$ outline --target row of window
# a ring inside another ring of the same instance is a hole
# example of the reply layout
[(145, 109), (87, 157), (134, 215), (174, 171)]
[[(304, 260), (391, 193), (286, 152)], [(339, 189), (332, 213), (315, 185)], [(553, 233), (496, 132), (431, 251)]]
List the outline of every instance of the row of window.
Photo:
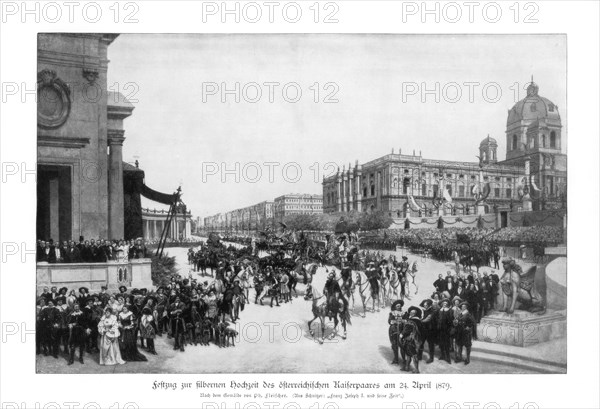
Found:
[[(540, 146), (543, 148), (554, 148), (554, 149), (558, 148), (556, 135), (555, 131), (551, 131), (550, 136), (548, 141), (545, 134), (542, 135), (540, 139)], [(519, 149), (519, 139), (517, 135), (513, 133), (511, 147), (510, 145), (511, 150), (515, 150)], [(529, 146), (532, 149), (534, 144), (533, 139), (530, 139)]]
[[(512, 198), (512, 188), (507, 188), (503, 189), (494, 187), (490, 195), (495, 198), (501, 198), (501, 191), (504, 190), (504, 198)], [(461, 198), (470, 197), (470, 188), (468, 192), (463, 184), (458, 187), (458, 193), (457, 197)], [(337, 203), (337, 196), (333, 193), (326, 194), (326, 202), (328, 205)], [(428, 196), (428, 184), (421, 184), (420, 196)], [(431, 197), (437, 196), (439, 189), (439, 185), (432, 185)], [(402, 194), (407, 195), (409, 194), (409, 185), (405, 184), (402, 188)], [(446, 185), (446, 189), (451, 197), (453, 197), (453, 186), (449, 184)], [(363, 190), (363, 197), (367, 199), (367, 189), (366, 186)], [(371, 196), (375, 196), (374, 191), (374, 186), (371, 186)]]

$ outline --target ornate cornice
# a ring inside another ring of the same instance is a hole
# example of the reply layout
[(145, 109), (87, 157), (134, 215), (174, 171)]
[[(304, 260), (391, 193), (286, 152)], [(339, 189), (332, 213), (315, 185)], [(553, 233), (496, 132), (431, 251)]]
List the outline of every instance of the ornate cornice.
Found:
[(38, 146), (58, 147), (69, 148), (75, 148), (79, 149), (84, 147), (90, 143), (90, 138), (78, 138), (64, 137), (60, 137), (45, 135), (38, 135)]
[(121, 129), (108, 129), (107, 132), (107, 141), (109, 146), (118, 145), (123, 145), (123, 143), (125, 139), (124, 135), (125, 131)]

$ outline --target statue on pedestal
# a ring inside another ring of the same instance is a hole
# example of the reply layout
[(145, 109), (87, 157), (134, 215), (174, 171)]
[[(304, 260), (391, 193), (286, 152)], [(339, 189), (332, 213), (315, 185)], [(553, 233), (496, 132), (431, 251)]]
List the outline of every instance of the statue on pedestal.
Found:
[(512, 258), (503, 260), (504, 273), (500, 281), (501, 287), (502, 305), (501, 312), (505, 312), (512, 314), (517, 306), (517, 301), (520, 301), (520, 309), (524, 309), (532, 313), (544, 314), (546, 309), (545, 303), (535, 284), (535, 275), (537, 270), (537, 266), (533, 266), (524, 273), (521, 267)]

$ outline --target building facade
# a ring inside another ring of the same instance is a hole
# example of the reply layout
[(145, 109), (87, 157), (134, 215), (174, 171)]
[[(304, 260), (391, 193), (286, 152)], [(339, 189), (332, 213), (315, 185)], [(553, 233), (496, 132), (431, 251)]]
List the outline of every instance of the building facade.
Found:
[(124, 238), (124, 201), (122, 147), (125, 139), (122, 121), (132, 113), (134, 107), (120, 95), (107, 91), (108, 48), (118, 35), (111, 34), (49, 34), (41, 33), (38, 37), (38, 55), (37, 202), (37, 237), (65, 241), (84, 237)]
[(223, 213), (220, 213), (204, 218), (204, 229), (208, 231), (217, 230), (246, 231), (263, 230), (273, 225), (273, 201), (264, 201), (253, 205)]
[[(325, 213), (357, 211), (384, 211), (397, 218), (426, 215), (440, 211), (452, 214), (472, 214), (476, 212), (490, 212), (499, 208), (534, 210), (564, 207), (566, 203), (566, 155), (561, 152), (561, 122), (557, 105), (538, 95), (538, 86), (532, 82), (528, 88), (526, 98), (518, 102), (508, 113), (506, 136), (508, 144), (506, 160), (498, 161), (497, 141), (489, 136), (483, 139), (479, 146), (479, 162), (468, 162), (426, 159), (419, 155), (396, 154), (392, 153), (361, 165), (357, 160), (354, 166), (344, 167), (335, 174), (323, 180), (323, 209)], [(475, 208), (475, 196), (489, 190), (489, 194), (480, 209)], [(530, 208), (522, 200), (531, 200)]]
[(275, 198), (273, 204), (273, 213), (275, 221), (283, 221), (284, 218), (289, 215), (302, 214), (323, 214), (323, 196), (314, 194), (287, 194)]
[[(142, 215), (144, 238), (146, 240), (159, 240), (165, 227), (167, 218), (168, 210), (161, 210), (142, 208)], [(185, 209), (177, 208), (177, 211), (173, 217), (170, 228), (167, 233), (167, 238), (174, 240), (183, 240), (191, 238), (192, 234), (192, 223), (193, 217), (190, 211)]]

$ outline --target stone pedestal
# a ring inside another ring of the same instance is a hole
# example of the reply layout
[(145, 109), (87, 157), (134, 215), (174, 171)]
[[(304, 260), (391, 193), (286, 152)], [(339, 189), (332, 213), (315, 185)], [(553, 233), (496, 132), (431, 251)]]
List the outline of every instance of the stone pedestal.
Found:
[(151, 259), (135, 259), (131, 261), (131, 286), (135, 288), (146, 288), (150, 291), (153, 287), (151, 275)]
[(485, 205), (481, 204), (479, 204), (477, 205), (476, 214), (479, 215), (485, 215)]
[(523, 347), (529, 346), (559, 338), (566, 337), (567, 331), (566, 311), (559, 311), (547, 310), (545, 314), (541, 315), (534, 314), (524, 311), (518, 310), (511, 314), (493, 311), (481, 320), (477, 327), (477, 333), (480, 341)]

